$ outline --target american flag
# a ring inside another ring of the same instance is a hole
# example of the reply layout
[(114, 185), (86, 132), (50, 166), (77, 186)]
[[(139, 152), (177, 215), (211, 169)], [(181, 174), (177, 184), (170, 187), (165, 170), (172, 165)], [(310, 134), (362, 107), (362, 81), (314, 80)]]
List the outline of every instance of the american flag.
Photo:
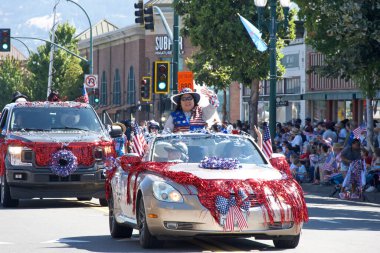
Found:
[(144, 154), (145, 147), (147, 144), (147, 143), (139, 126), (137, 123), (135, 123), (133, 132), (134, 134), (132, 139), (133, 143), (132, 145), (133, 151), (142, 157)]
[(82, 95), (84, 104), (85, 103), (89, 103), (89, 99), (87, 91), (85, 86), (83, 83)]
[(269, 129), (268, 125), (265, 125), (264, 128), (263, 142), (263, 146), (262, 148), (265, 155), (269, 158), (271, 158), (273, 152), (272, 147), (271, 138)]
[(366, 130), (365, 126), (362, 125), (353, 130), (354, 138), (355, 139), (359, 139), (360, 136), (363, 131)]

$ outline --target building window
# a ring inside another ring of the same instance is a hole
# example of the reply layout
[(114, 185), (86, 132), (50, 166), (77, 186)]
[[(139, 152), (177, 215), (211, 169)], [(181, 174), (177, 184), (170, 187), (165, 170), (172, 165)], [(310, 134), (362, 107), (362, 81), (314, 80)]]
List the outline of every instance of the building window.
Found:
[(120, 78), (119, 69), (116, 69), (115, 72), (114, 80), (113, 85), (113, 104), (116, 105), (120, 105), (121, 103), (121, 95)]
[(135, 78), (133, 66), (131, 66), (129, 71), (128, 78), (127, 95), (127, 103), (130, 104), (135, 104), (136, 102), (136, 95)]
[(100, 104), (103, 105), (107, 105), (107, 83), (106, 72), (104, 71), (103, 70), (101, 79), (100, 96)]
[(284, 88), (285, 94), (300, 94), (301, 86), (300, 77), (295, 77), (291, 78), (285, 78), (284, 81)]

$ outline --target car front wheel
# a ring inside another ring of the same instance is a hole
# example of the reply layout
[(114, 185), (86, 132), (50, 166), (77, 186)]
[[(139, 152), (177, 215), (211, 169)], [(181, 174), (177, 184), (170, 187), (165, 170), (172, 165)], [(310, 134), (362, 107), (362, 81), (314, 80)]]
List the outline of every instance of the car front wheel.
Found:
[(108, 206), (108, 201), (104, 198), (100, 198), (99, 200), (99, 204), (102, 206)]
[(146, 248), (144, 249), (160, 247), (161, 246), (163, 242), (158, 240), (156, 237), (151, 234), (147, 225), (146, 216), (143, 198), (141, 197), (139, 201), (138, 212), (138, 221), (139, 235), (139, 239), (141, 247)]
[(19, 203), (19, 200), (17, 199), (13, 199), (10, 194), (10, 189), (6, 179), (6, 176), (4, 175), (3, 174), (1, 182), (0, 197), (0, 201), (3, 207), (17, 207)]
[(273, 242), (275, 247), (281, 249), (287, 249), (296, 248), (298, 245), (300, 238), (300, 234), (296, 235), (298, 236), (293, 236), (292, 238), (286, 239), (274, 239)]
[(133, 230), (132, 228), (120, 225), (121, 224), (117, 223), (114, 212), (114, 202), (112, 194), (110, 194), (111, 196), (108, 202), (109, 210), (109, 227), (110, 233), (113, 238), (129, 238), (132, 236)]

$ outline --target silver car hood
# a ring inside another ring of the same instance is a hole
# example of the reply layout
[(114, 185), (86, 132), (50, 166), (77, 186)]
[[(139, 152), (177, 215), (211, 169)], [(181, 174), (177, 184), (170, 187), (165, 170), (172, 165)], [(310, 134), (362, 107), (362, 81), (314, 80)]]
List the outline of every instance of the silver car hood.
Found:
[(107, 141), (111, 139), (107, 137), (104, 134), (95, 132), (85, 131), (71, 131), (49, 132), (41, 132), (32, 131), (30, 132), (13, 132), (9, 137), (12, 139), (17, 139), (26, 142), (45, 142), (49, 143), (54, 142), (63, 142), (67, 143), (76, 142), (94, 142), (102, 140)]
[(198, 163), (180, 163), (170, 166), (169, 169), (170, 171), (181, 172), (179, 171), (190, 173), (202, 179), (220, 179), (243, 180), (251, 179), (260, 180), (276, 180), (282, 178), (282, 174), (277, 170), (267, 165), (241, 164), (241, 168), (229, 170), (225, 170), (209, 169), (200, 168)]

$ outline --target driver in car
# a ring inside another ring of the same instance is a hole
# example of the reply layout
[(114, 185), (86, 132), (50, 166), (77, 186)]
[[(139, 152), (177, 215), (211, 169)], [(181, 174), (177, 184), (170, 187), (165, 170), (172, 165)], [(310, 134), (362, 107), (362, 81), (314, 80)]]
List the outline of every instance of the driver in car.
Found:
[(164, 148), (166, 152), (167, 150), (168, 156), (168, 161), (171, 162), (184, 162), (188, 160), (188, 149), (186, 144), (182, 142), (177, 142), (175, 143), (170, 144), (170, 146), (167, 146)]

